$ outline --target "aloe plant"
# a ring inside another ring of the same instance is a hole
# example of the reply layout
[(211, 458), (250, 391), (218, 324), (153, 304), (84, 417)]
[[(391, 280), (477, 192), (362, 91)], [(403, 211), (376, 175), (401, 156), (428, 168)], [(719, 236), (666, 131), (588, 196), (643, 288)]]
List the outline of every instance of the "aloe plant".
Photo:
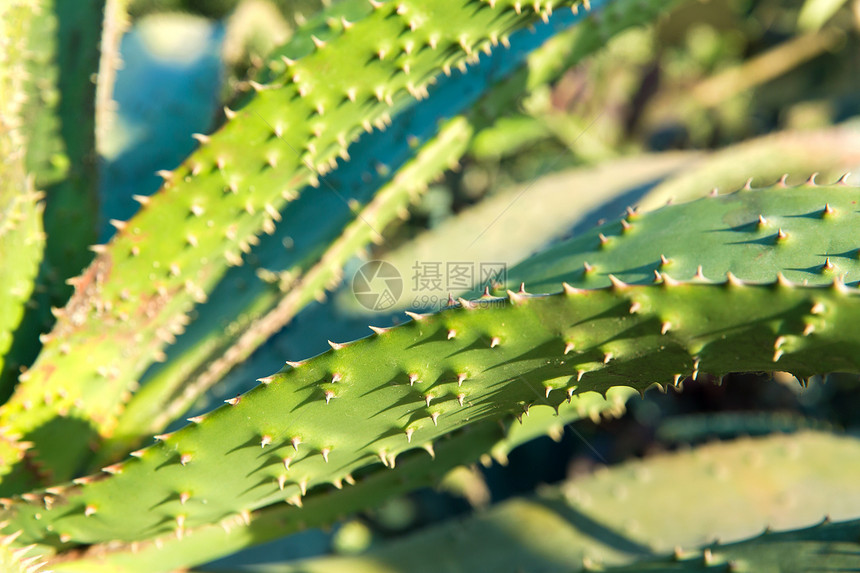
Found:
[[(0, 357), (15, 385), (0, 411), (0, 557), (6, 570), (155, 571), (189, 568), (308, 527), (324, 526), (423, 486), (438, 484), (458, 465), (505, 460), (513, 447), (545, 434), (558, 437), (569, 422), (621, 415), (631, 395), (740, 372), (781, 371), (805, 381), (835, 372), (860, 373), (860, 278), (856, 240), (859, 191), (844, 178), (833, 184), (785, 183), (706, 194), (708, 173), (735, 156), (754, 156), (748, 178), (794, 168), (771, 141), (730, 151), (697, 168), (690, 156), (663, 158), (610, 184), (589, 172), (576, 213), (607, 203), (637, 182), (667, 178), (642, 204), (670, 194), (695, 200), (650, 211), (630, 207), (622, 217), (559, 242), (567, 216), (522, 239), (510, 227), (539, 225), (550, 204), (502, 221), (492, 235), (495, 251), (479, 252), (481, 235), (498, 223), (494, 201), (450, 221), (447, 227), (392, 252), (394, 267), (418, 261), (422, 242), (440, 262), (459, 257), (476, 242), (476, 260), (508, 265), (505, 275), (454, 291), (440, 310), (412, 309), (396, 325), (388, 318), (358, 340), (329, 342), (331, 348), (312, 357), (283, 355), (274, 345), (304, 309), (337, 287), (355, 256), (371, 242), (385, 242), (430, 185), (470, 152), (511, 131), (504, 118), (525, 95), (547, 89), (567, 70), (634, 25), (650, 23), (676, 3), (623, 0), (523, 3), (513, 0), (341, 1), (300, 23), (291, 40), (268, 57), (211, 133), (194, 135), (199, 145), (176, 169), (160, 171), (164, 183), (154, 195), (135, 194), (141, 210), (128, 220), (111, 220), (117, 232), (107, 243), (85, 249), (101, 215), (93, 205), (96, 176), (91, 149), (109, 97), (120, 6), (87, 2), (87, 10), (73, 11), (69, 2), (37, 3), (17, 0), (0, 7), (0, 278)], [(240, 364), (269, 353), (280, 363), (252, 386), (247, 378), (216, 408), (211, 404)], [(63, 289), (46, 286), (78, 270), (72, 296), (50, 312), (56, 323), (39, 337), (34, 329), (51, 298), (63, 300)], [(786, 535), (790, 539), (844, 543), (856, 522)], [(97, 67), (93, 45), (67, 62), (69, 39), (96, 37), (105, 17), (104, 61)], [(659, 568), (662, 551), (628, 553), (613, 566)], [(772, 539), (763, 538), (707, 551), (747, 559)], [(852, 148), (834, 142), (831, 154), (809, 168), (834, 169), (851, 162)], [(824, 434), (820, 451), (852, 441)], [(35, 62), (49, 68), (44, 80), (33, 83)], [(103, 73), (98, 97), (90, 77), (97, 68)], [(780, 557), (770, 552), (753, 563), (771, 564)], [(347, 329), (318, 321), (336, 337)], [(74, 235), (65, 235), (68, 217), (77, 221)], [(770, 445), (752, 444), (750, 450), (765, 455)], [(733, 171), (711, 184), (737, 180)], [(695, 475), (694, 461), (678, 462)]]

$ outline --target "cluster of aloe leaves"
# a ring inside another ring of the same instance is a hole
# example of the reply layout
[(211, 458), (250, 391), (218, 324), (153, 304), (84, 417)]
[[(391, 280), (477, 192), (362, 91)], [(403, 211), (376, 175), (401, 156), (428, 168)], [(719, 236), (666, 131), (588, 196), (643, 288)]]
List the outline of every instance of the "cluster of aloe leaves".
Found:
[[(498, 220), (470, 211), (388, 254), (400, 269), (420, 258), (455, 256), (473, 239), (488, 232), (493, 240), (475, 258), (509, 265), (503, 282), (455, 293), (443, 309), (410, 316), (311, 358), (277, 356), (283, 368), (250, 384), (242, 363), (273, 350), (265, 342), (290, 333), (290, 321), (340, 283), (346, 266), (371, 242), (384, 242), (387, 228), (481, 136), (482, 146), (523, 94), (546, 85), (626, 29), (650, 23), (678, 3), (647, 0), (391, 0), (341, 0), (308, 19), (252, 76), (211, 133), (194, 135), (199, 145), (177, 168), (159, 172), (164, 182), (155, 194), (135, 194), (141, 209), (128, 220), (110, 220), (117, 233), (106, 243), (93, 245), (98, 224), (96, 159), (96, 74), (113, 77), (118, 6), (93, 0), (9, 0), (0, 6), (0, 356), (5, 403), (0, 407), (0, 560), (4, 571), (165, 571), (189, 568), (308, 527), (324, 526), (420, 487), (434, 485), (465, 463), (503, 461), (512, 448), (581, 418), (620, 415), (630, 395), (739, 372), (781, 371), (800, 378), (860, 372), (860, 264), (857, 241), (859, 189), (848, 182), (785, 184), (712, 194), (752, 176), (777, 178), (795, 159), (812, 161), (792, 140), (750, 142), (738, 154), (779, 147), (779, 160), (748, 173), (731, 172), (732, 158), (656, 157), (607, 178), (565, 182), (562, 196), (538, 181), (529, 200), (541, 208)], [(609, 570), (683, 570), (731, 565), (751, 570), (808, 560), (834, 567), (856, 567), (860, 537), (856, 439), (812, 432), (643, 461), (639, 469), (612, 468), (611, 475), (508, 502), (464, 525), (449, 525), (351, 560), (301, 562), (291, 571), (414, 570), (437, 561), (440, 542), (469, 532), (444, 558), (460, 569), (514, 567), (569, 571), (601, 564)], [(706, 535), (655, 536), (672, 517), (679, 523), (713, 521), (719, 508), (671, 497), (673, 482), (726, 480), (721, 465), (747, 488), (718, 498), (741, 507), (796, 492), (803, 508), (779, 523), (768, 509), (713, 527), (750, 538), (709, 548)], [(600, 202), (648, 178), (666, 180), (620, 218), (558, 242), (565, 230), (578, 225), (576, 200)], [(840, 171), (857, 159), (857, 128), (827, 134), (834, 149), (807, 171)], [(838, 508), (842, 522), (756, 537), (762, 527), (807, 528)], [(634, 521), (623, 544), (605, 532)], [(651, 210), (667, 194), (689, 201)], [(211, 399), (226, 387), (233, 393), (216, 408)], [(793, 557), (773, 549), (792, 540)], [(661, 504), (624, 503), (653, 495)]]

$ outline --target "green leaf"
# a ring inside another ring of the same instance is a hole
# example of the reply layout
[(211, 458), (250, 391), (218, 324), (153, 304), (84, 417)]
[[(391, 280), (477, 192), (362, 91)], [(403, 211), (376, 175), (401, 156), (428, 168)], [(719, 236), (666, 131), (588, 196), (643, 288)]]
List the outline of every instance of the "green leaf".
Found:
[(434, 447), (432, 456), (423, 451), (405, 452), (394, 468), (379, 468), (355, 474), (354, 483), (343, 482), (343, 489), (319, 488), (308, 493), (300, 507), (287, 504), (277, 504), (252, 512), (230, 516), (216, 523), (209, 523), (188, 530), (186, 535), (179, 537), (172, 533), (145, 541), (119, 544), (109, 543), (92, 546), (76, 560), (51, 563), (55, 570), (88, 572), (116, 566), (125, 572), (151, 573), (157, 570), (173, 570), (205, 562), (249, 546), (260, 544), (312, 527), (324, 527), (345, 515), (374, 508), (393, 496), (406, 493), (420, 487), (434, 486), (445, 473), (460, 464), (471, 463), (491, 450), (493, 458), (503, 461), (508, 453), (517, 446), (544, 434), (558, 435), (564, 425), (586, 416), (619, 415), (624, 412), (624, 402), (634, 392), (628, 388), (613, 388), (606, 398), (598, 394), (586, 392), (559, 406), (558, 411), (546, 406), (536, 406), (519, 422), (513, 420), (501, 425), (495, 421), (478, 423), (439, 441)]
[(860, 318), (860, 291), (841, 285), (810, 287), (792, 285), (783, 280), (768, 285), (747, 285), (733, 279), (721, 284), (665, 283), (653, 286), (614, 285), (605, 289), (581, 290), (570, 287), (555, 295), (511, 295), (509, 300), (487, 297), (450, 308), (332, 350), (265, 379), (260, 386), (135, 454), (135, 458), (105, 469), (112, 476), (83, 478), (76, 484), (47, 490), (33, 501), (19, 500), (2, 514), (8, 528), (23, 529), (22, 542), (55, 542), (61, 537), (85, 544), (112, 539), (128, 541), (171, 532), (182, 536), (184, 530), (283, 500), (298, 504), (308, 488), (342, 481), (352, 472), (377, 461), (393, 467), (399, 453), (434, 442), (447, 433), (471, 423), (525, 413), (533, 403), (555, 406), (577, 393), (629, 386), (643, 391), (655, 383), (674, 383), (686, 376), (723, 375), (731, 372), (778, 369), (803, 377), (835, 371), (860, 372), (860, 339), (854, 326)]

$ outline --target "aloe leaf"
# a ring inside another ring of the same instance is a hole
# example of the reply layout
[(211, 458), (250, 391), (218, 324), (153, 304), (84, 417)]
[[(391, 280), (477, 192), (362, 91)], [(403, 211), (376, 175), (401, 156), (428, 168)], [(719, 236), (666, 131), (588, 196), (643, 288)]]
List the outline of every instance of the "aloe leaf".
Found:
[(857, 372), (859, 351), (853, 325), (860, 317), (860, 292), (835, 282), (833, 286), (805, 287), (782, 281), (755, 286), (732, 279), (723, 283), (705, 284), (666, 282), (654, 286), (622, 285), (596, 290), (566, 289), (558, 294), (478, 299), (346, 345), (333, 344), (333, 350), (262, 380), (261, 385), (173, 434), (160, 436), (157, 444), (136, 453), (133, 459), (106, 468), (107, 478), (94, 476), (11, 503), (3, 516), (9, 527), (23, 530), (21, 542), (68, 539), (85, 544), (110, 539), (129, 541), (170, 532), (183, 536), (184, 530), (286, 499), (298, 504), (308, 488), (337, 481), (376, 460), (392, 467), (401, 452), (435, 442), (439, 437), (469, 423), (526, 412), (532, 404), (557, 405), (578, 391), (604, 392), (617, 385), (644, 390), (655, 382), (672, 383), (687, 375), (724, 375), (731, 372), (778, 369), (803, 377), (835, 371)]
[(729, 272), (748, 281), (772, 281), (780, 271), (789, 280), (806, 284), (826, 284), (839, 277), (852, 284), (860, 280), (853, 229), (854, 202), (858, 199), (858, 189), (847, 185), (819, 186), (809, 183), (794, 187), (782, 185), (721, 195), (713, 194), (695, 201), (641, 214), (631, 210), (623, 220), (610, 223), (545, 251), (508, 272), (508, 284), (514, 287), (524, 280), (535, 293), (554, 288), (561, 278), (584, 288), (610, 285), (610, 274), (629, 283), (648, 284), (667, 274), (675, 279), (720, 278)]
[[(30, 2), (17, 1), (3, 4), (0, 8), (0, 72), (0, 262), (0, 283), (4, 287), (0, 294), (0, 371), (10, 367), (7, 356), (25, 311), (25, 305), (31, 295), (45, 244), (42, 216), (44, 207), (40, 200), (43, 196), (35, 190), (33, 179), (26, 171), (26, 148), (28, 137), (22, 108), (28, 97), (28, 64), (31, 57), (29, 39), (36, 14)], [(13, 432), (5, 428), (0, 434), (0, 465), (13, 463), (21, 459), (25, 445), (17, 443), (18, 436)]]
[[(274, 228), (281, 211), (307, 183), (319, 184), (318, 176), (327, 174), (361, 131), (384, 126), (391, 114), (416, 96), (423, 96), (431, 81), (451, 66), (466, 65), (514, 31), (549, 16), (549, 5), (536, 12), (515, 10), (511, 1), (467, 6), (447, 0), (419, 4), (382, 3), (361, 21), (341, 23), (341, 34), (328, 42), (313, 41), (313, 51), (298, 59), (285, 59), (271, 82), (255, 84), (257, 92), (216, 134), (199, 136), (201, 147), (178, 168), (166, 174), (162, 192), (141, 200), (146, 206), (131, 221), (117, 224), (122, 229), (108, 245), (96, 246), (97, 259), (75, 282), (75, 294), (61, 314), (38, 359), (0, 412), (0, 423), (15, 428), (36, 445), (32, 455), (46, 480), (72, 476), (90, 440), (112, 434), (121, 405), (127, 401), (145, 367), (162, 356), (164, 346), (183, 330), (194, 303), (203, 302), (229, 265), (239, 265), (259, 233)], [(181, 228), (184, 235), (157, 240), (163, 228)], [(60, 450), (52, 438), (58, 431), (68, 436)], [(317, 73), (326, 69), (325, 82)]]
[[(36, 176), (36, 185), (41, 186), (58, 182), (64, 177), (69, 167), (60, 133), (60, 116), (57, 109), (61, 98), (58, 89), (59, 68), (56, 63), (57, 31), (58, 25), (53, 2), (12, 2), (8, 8), (5, 17), (17, 18), (17, 25), (24, 24), (25, 35), (21, 37), (20, 51), (17, 56), (21, 83), (16, 88), (22, 95), (21, 106), (16, 112), (23, 122), (22, 128), (27, 134), (29, 145), (24, 151), (26, 170)], [(16, 23), (12, 21), (5, 25), (15, 27)], [(14, 16), (14, 10), (18, 10), (18, 17)], [(42, 81), (35, 81), (38, 76)]]
[(2, 373), (0, 394), (5, 400), (17, 378), (18, 368), (29, 366), (35, 358), (39, 348), (39, 334), (49, 330), (54, 318), (49, 309), (65, 304), (71, 291), (65, 280), (81, 272), (93, 255), (86, 248), (94, 241), (97, 215), (96, 181), (97, 177), (93, 103), (96, 88), (91, 78), (97, 70), (102, 9), (101, 1), (46, 0), (31, 4), (32, 24), (29, 32), (27, 54), (22, 60), (26, 72), (25, 91), (27, 96), (20, 111), (27, 140), (25, 159), (27, 172), (35, 178), (35, 187), (45, 192), (44, 226), (47, 231), (45, 254), (37, 281), (37, 291), (22, 322), (20, 334), (10, 352), (11, 368)]
[[(414, 271), (415, 261), (441, 261), (442, 279), (447, 264), (466, 261), (478, 281), (482, 264), (502, 269), (498, 279), (514, 290), (524, 281), (532, 292), (549, 292), (562, 280), (584, 289), (609, 285), (611, 274), (626, 282), (649, 284), (665, 273), (676, 279), (689, 279), (701, 272), (704, 277), (719, 278), (730, 272), (746, 281), (772, 281), (780, 271), (790, 280), (821, 285), (839, 277), (850, 283), (860, 280), (852, 235), (852, 204), (860, 198), (857, 188), (845, 185), (819, 186), (809, 183), (795, 187), (775, 186), (709, 197), (644, 214), (631, 209), (623, 219), (594, 228), (531, 257), (526, 256), (551, 237), (568, 217), (564, 215), (546, 215), (547, 223), (521, 240), (504, 221), (507, 211), (543, 212), (545, 204), (559, 204), (553, 198), (555, 178), (548, 178), (545, 189), (542, 182), (490, 205), (465, 212), (462, 221), (453, 220), (414, 244), (384, 257), (405, 276), (412, 271), (413, 289), (428, 275), (421, 265)], [(470, 261), (469, 249), (458, 249), (460, 244), (483, 244), (486, 235), (488, 246), (475, 250), (483, 255)], [(535, 192), (535, 196), (520, 198), (537, 203), (518, 208), (516, 204), (522, 194)], [(510, 259), (524, 261), (515, 267), (507, 267)], [(403, 302), (421, 301), (420, 293)], [(438, 304), (441, 292), (434, 293)]]
[(32, 178), (26, 177), (21, 164), (15, 165), (14, 152), (7, 152), (8, 134), (0, 132), (0, 153), (4, 158), (0, 167), (0, 241), (0, 284), (4, 285), (0, 299), (0, 367), (4, 367), (4, 358), (12, 346), (15, 333), (23, 318), (26, 306), (34, 287), (45, 244), (42, 215), (44, 210), (43, 195), (34, 189)]
[(354, 484), (344, 483), (342, 489), (320, 489), (309, 492), (300, 507), (287, 504), (277, 504), (252, 512), (228, 517), (218, 523), (208, 524), (192, 529), (180, 538), (171, 533), (151, 540), (124, 544), (108, 543), (90, 547), (85, 554), (74, 560), (51, 563), (56, 571), (92, 571), (102, 567), (119, 567), (124, 571), (172, 570), (205, 562), (249, 546), (259, 544), (311, 527), (323, 527), (348, 514), (374, 508), (394, 495), (403, 494), (420, 487), (433, 486), (450, 470), (460, 464), (471, 463), (490, 452), (494, 458), (503, 461), (512, 449), (532, 439), (546, 434), (555, 435), (564, 425), (586, 416), (619, 415), (624, 412), (624, 402), (633, 393), (632, 389), (619, 387), (609, 391), (606, 398), (596, 393), (583, 393), (560, 405), (557, 411), (547, 406), (536, 406), (518, 422), (513, 420), (500, 424), (495, 421), (478, 423), (441, 440), (433, 447), (432, 456), (423, 451), (406, 452), (394, 468), (381, 468), (355, 475)]
[[(312, 573), (383, 570), (437, 571), (444, 565), (429, 557), (445, 546), (445, 554), (456, 556), (456, 570), (534, 570), (557, 572), (600, 570), (615, 571), (686, 571), (707, 564), (705, 570), (724, 570), (730, 560), (738, 571), (804, 570), (801, 564), (809, 563), (813, 570), (826, 562), (813, 558), (832, 559), (831, 563), (856, 564), (858, 523), (821, 525), (799, 532), (758, 534), (766, 528), (781, 529), (809, 526), (831, 512), (836, 520), (860, 511), (860, 496), (850, 477), (858, 469), (859, 442), (855, 438), (812, 432), (711, 444), (692, 451), (660, 455), (599, 470), (593, 474), (545, 489), (533, 497), (507, 500), (478, 515), (432, 527), (355, 557), (324, 557), (268, 567), (258, 566), (249, 570)], [(715, 537), (723, 542), (710, 546), (708, 564), (701, 550), (689, 550), (711, 543)], [(724, 541), (756, 538), (727, 545)], [(794, 562), (788, 554), (806, 560)], [(650, 561), (666, 553), (671, 557)], [(783, 543), (796, 540), (797, 546)]]
[(27, 89), (28, 80), (27, 65), (30, 55), (28, 38), (36, 14), (27, 2), (13, 2), (4, 6), (0, 14), (0, 25), (4, 41), (0, 48), (0, 141), (0, 231), (0, 278), (4, 287), (0, 302), (0, 369), (12, 342), (12, 337), (22, 318), (25, 304), (32, 291), (45, 240), (42, 228), (42, 206), (39, 202), (41, 195), (36, 192), (32, 178), (28, 177), (25, 162), (25, 152), (28, 136), (24, 123), (22, 108), (28, 98)]
[(95, 144), (95, 107), (96, 85), (92, 78), (99, 71), (100, 48), (104, 4), (104, 0), (54, 0), (43, 4), (43, 10), (52, 11), (56, 19), (55, 48), (52, 65), (56, 67), (57, 78), (56, 87), (60, 95), (56, 111), (60, 122), (59, 131), (68, 168), (61, 181), (44, 186), (46, 194), (45, 226), (48, 236), (46, 249), (47, 277), (52, 283), (62, 285), (52, 297), (52, 305), (64, 304), (71, 293), (64, 280), (79, 274), (91, 260), (93, 254), (86, 249), (96, 240), (98, 209), (97, 183), (98, 177)]

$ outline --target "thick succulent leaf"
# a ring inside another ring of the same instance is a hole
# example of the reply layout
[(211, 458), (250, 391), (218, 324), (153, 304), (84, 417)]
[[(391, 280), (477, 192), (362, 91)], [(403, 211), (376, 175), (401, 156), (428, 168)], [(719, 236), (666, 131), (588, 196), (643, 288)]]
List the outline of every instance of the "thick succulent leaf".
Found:
[(102, 0), (41, 0), (33, 3), (32, 24), (28, 35), (27, 54), (21, 60), (26, 78), (21, 116), (26, 137), (25, 160), (27, 172), (34, 178), (36, 187), (45, 193), (44, 226), (47, 232), (45, 255), (37, 280), (37, 287), (10, 355), (11, 368), (0, 374), (0, 397), (8, 397), (21, 367), (31, 365), (40, 347), (39, 334), (49, 330), (54, 319), (50, 308), (64, 305), (72, 291), (65, 280), (80, 273), (93, 256), (86, 248), (94, 242), (97, 215), (95, 134), (93, 103), (96, 88), (92, 80), (98, 66)]
[[(0, 165), (0, 262), (0, 284), (3, 288), (0, 292), (0, 368), (4, 367), (4, 358), (12, 345), (14, 334), (24, 316), (25, 306), (33, 290), (45, 244), (42, 220), (44, 205), (41, 201), (43, 194), (36, 192), (31, 179), (26, 177), (22, 169), (17, 169), (13, 155), (4, 153), (5, 142), (0, 140), (0, 153), (4, 158)], [(4, 134), (0, 133), (0, 139), (4, 139)]]
[(436, 485), (443, 475), (459, 464), (470, 463), (490, 450), (495, 459), (504, 461), (508, 453), (517, 446), (543, 434), (557, 435), (565, 425), (586, 416), (619, 415), (624, 412), (624, 403), (634, 391), (619, 386), (609, 391), (607, 398), (595, 393), (583, 393), (560, 405), (558, 411), (546, 406), (534, 406), (527, 417), (501, 424), (494, 421), (478, 423), (439, 441), (432, 450), (432, 456), (422, 451), (407, 452), (399, 459), (395, 468), (381, 468), (355, 475), (353, 484), (346, 482), (341, 489), (322, 488), (309, 492), (300, 507), (287, 504), (276, 504), (257, 511), (228, 517), (218, 523), (205, 524), (188, 530), (186, 535), (179, 537), (172, 533), (146, 541), (120, 544), (108, 543), (92, 546), (76, 560), (51, 563), (57, 571), (95, 571), (102, 567), (120, 567), (123, 571), (149, 573), (160, 570), (172, 570), (197, 564), (310, 527), (323, 527), (349, 514), (374, 508), (393, 496), (406, 493), (420, 487)]
[(778, 368), (801, 377), (835, 371), (860, 372), (860, 340), (854, 327), (860, 316), (860, 292), (837, 282), (833, 286), (805, 287), (781, 281), (765, 285), (745, 285), (733, 278), (725, 283), (705, 284), (665, 282), (655, 286), (613, 284), (609, 289), (581, 290), (570, 287), (554, 295), (511, 294), (509, 300), (487, 297), (442, 311), (346, 345), (333, 345), (333, 350), (267, 378), (258, 387), (139, 452), (132, 459), (106, 469), (107, 478), (92, 477), (11, 503), (3, 516), (11, 528), (24, 530), (21, 541), (72, 540), (85, 543), (113, 539), (129, 541), (196, 526), (287, 499), (297, 503), (309, 487), (335, 482), (378, 459), (391, 467), (401, 452), (432, 443), (444, 434), (473, 422), (526, 412), (532, 404), (559, 405), (570, 394), (629, 386), (643, 391), (656, 382), (671, 383), (683, 377)]
[[(514, 9), (514, 2), (471, 3), (437, 0), (419, 3), (380, 3), (364, 19), (339, 24), (341, 33), (327, 43), (312, 40), (313, 50), (298, 59), (284, 59), (269, 83), (257, 84), (257, 93), (215, 134), (199, 137), (202, 146), (177, 169), (165, 175), (165, 187), (154, 196), (141, 200), (146, 206), (105, 246), (96, 247), (97, 259), (75, 283), (75, 293), (47, 339), (41, 355), (0, 413), (0, 424), (14, 427), (37, 445), (33, 455), (46, 477), (56, 479), (72, 476), (91, 438), (112, 433), (117, 415), (145, 367), (161, 356), (163, 346), (181, 332), (195, 303), (204, 301), (229, 264), (238, 264), (259, 233), (273, 228), (282, 208), (308, 183), (319, 185), (318, 175), (327, 173), (361, 131), (384, 126), (392, 110), (425, 93), (430, 82), (449, 68), (478, 58), (479, 50), (490, 50), (512, 32), (549, 16), (549, 4), (531, 12)], [(60, 450), (51, 446), (58, 431), (67, 437)], [(164, 236), (164, 229), (183, 228), (181, 236)]]
[[(61, 181), (43, 187), (46, 193), (45, 227), (48, 234), (46, 251), (48, 285), (58, 291), (52, 295), (52, 304), (59, 305), (65, 303), (72, 291), (65, 284), (66, 279), (78, 275), (90, 261), (92, 254), (87, 248), (95, 241), (98, 214), (97, 161), (95, 146), (95, 105), (96, 85), (92, 78), (99, 71), (100, 46), (104, 0), (53, 0), (43, 3), (43, 10), (51, 13), (56, 22), (54, 45), (56, 49), (49, 67), (57, 71), (56, 89), (59, 94), (56, 113), (59, 119), (59, 132), (68, 168)], [(43, 77), (44, 65), (33, 71), (35, 77)], [(51, 283), (59, 284), (66, 288), (55, 287)]]
[[(27, 68), (31, 57), (29, 39), (36, 12), (35, 2), (15, 1), (0, 5), (0, 124), (0, 287), (0, 372), (6, 365), (7, 356), (34, 286), (34, 282), (43, 253), (45, 240), (42, 225), (43, 206), (40, 202), (41, 195), (35, 191), (32, 177), (27, 176), (25, 157), (27, 133), (21, 106), (27, 101), (29, 79)], [(15, 434), (4, 428), (0, 433), (0, 468), (17, 461), (22, 457), (22, 444), (16, 444)]]
[(0, 31), (4, 40), (0, 47), (0, 258), (3, 262), (0, 268), (3, 290), (0, 294), (0, 369), (12, 341), (12, 336), (22, 317), (25, 303), (29, 298), (44, 245), (41, 208), (38, 202), (40, 196), (35, 191), (32, 179), (28, 177), (25, 165), (25, 147), (28, 140), (21, 109), (28, 97), (26, 88), (28, 84), (27, 64), (29, 53), (28, 39), (35, 15), (34, 3), (21, 1), (8, 3), (0, 11)]
[(610, 223), (545, 251), (508, 272), (508, 283), (512, 288), (524, 281), (535, 292), (545, 292), (564, 280), (579, 287), (592, 288), (610, 284), (610, 274), (629, 283), (649, 284), (665, 274), (674, 279), (721, 278), (729, 272), (747, 281), (772, 281), (778, 271), (791, 281), (806, 284), (827, 284), (837, 277), (852, 285), (860, 279), (857, 251), (855, 204), (860, 198), (860, 189), (846, 185), (818, 186), (810, 183), (790, 188), (779, 184), (772, 187), (723, 195), (712, 194), (692, 202), (641, 214), (631, 211), (623, 220)]
[[(577, 220), (582, 208), (558, 209), (558, 214), (543, 215), (546, 205), (592, 205), (588, 199), (565, 198), (565, 182), (577, 187), (595, 177), (601, 177), (602, 169), (576, 174), (572, 179), (552, 175), (534, 186), (483, 203), (409, 244), (382, 257), (407, 276), (419, 261), (442, 261), (440, 286), (446, 286), (445, 265), (464, 263), (474, 270), (476, 283), (481, 265), (504, 269), (500, 276), (514, 290), (524, 281), (532, 292), (550, 292), (563, 280), (577, 287), (596, 287), (610, 285), (609, 274), (631, 283), (652, 283), (660, 272), (682, 280), (694, 277), (700, 268), (705, 277), (718, 278), (730, 272), (747, 281), (772, 281), (779, 271), (793, 281), (824, 285), (838, 276), (850, 283), (860, 280), (860, 268), (853, 254), (858, 246), (851, 233), (854, 226), (851, 204), (860, 199), (860, 189), (846, 185), (818, 186), (808, 184), (790, 188), (783, 185), (709, 197), (649, 213), (628, 212), (624, 219), (588, 229), (587, 223), (597, 215), (590, 213)], [(427, 301), (438, 306), (445, 291), (409, 290), (425, 286), (413, 280), (400, 304), (405, 307)], [(535, 256), (526, 257), (574, 222), (586, 231)], [(516, 220), (530, 215), (543, 219), (538, 229), (521, 236), (511, 230)], [(624, 176), (614, 176), (620, 180), (616, 193), (624, 192), (621, 203), (639, 191)], [(666, 165), (654, 161), (652, 176), (664, 173), (685, 158), (666, 157)], [(633, 174), (637, 163), (624, 160), (610, 164), (613, 171), (624, 166)], [(359, 306), (350, 293), (342, 293), (339, 298), (352, 310)], [(479, 258), (461, 247), (474, 241)], [(508, 207), (524, 193), (530, 194), (520, 199), (528, 205)], [(412, 279), (424, 277), (420, 266)], [(632, 177), (639, 181), (649, 170)]]
[[(379, 547), (361, 556), (317, 558), (279, 566), (251, 568), (256, 571), (319, 573), (342, 571), (440, 571), (450, 562), (429, 558), (442, 548), (452, 557), (451, 570), (523, 570), (553, 572), (587, 571), (602, 565), (615, 572), (613, 565), (632, 563), (618, 571), (685, 571), (703, 563), (703, 552), (678, 550), (678, 559), (648, 560), (659, 555), (672, 554), (674, 548), (697, 548), (719, 538), (722, 542), (756, 537), (739, 544), (717, 545), (710, 548), (711, 568), (725, 572), (728, 561), (735, 561), (736, 571), (806, 571), (798, 563), (809, 563), (814, 571), (824, 563), (812, 560), (816, 549), (836, 563), (858, 564), (860, 535), (857, 523), (829, 525), (795, 533), (757, 535), (766, 528), (781, 529), (809, 526), (830, 513), (838, 520), (860, 513), (860, 496), (853, 479), (859, 470), (860, 440), (823, 433), (809, 432), (713, 444), (689, 451), (666, 454), (601, 469), (591, 475), (554, 487), (547, 487), (535, 497), (510, 499), (467, 519), (448, 522)], [(797, 540), (798, 544), (781, 556), (780, 542)], [(794, 562), (787, 556), (810, 560)]]
[[(26, 170), (36, 178), (36, 185), (40, 187), (60, 181), (65, 175), (68, 168), (68, 162), (60, 135), (60, 116), (57, 109), (61, 98), (58, 89), (59, 69), (55, 61), (58, 24), (51, 0), (16, 1), (5, 3), (4, 26), (11, 37), (21, 42), (14, 66), (19, 68), (19, 85), (15, 88), (22, 96), (19, 101), (20, 107), (16, 112), (23, 124), (22, 129), (31, 145), (24, 148)], [(10, 32), (10, 25), (19, 29)], [(9, 17), (16, 19), (10, 22)]]

